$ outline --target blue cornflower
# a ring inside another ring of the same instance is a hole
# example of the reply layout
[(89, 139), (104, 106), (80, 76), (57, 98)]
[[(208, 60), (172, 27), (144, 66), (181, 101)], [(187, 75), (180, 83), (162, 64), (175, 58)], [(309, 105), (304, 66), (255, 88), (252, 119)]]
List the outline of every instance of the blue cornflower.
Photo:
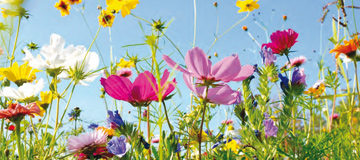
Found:
[(132, 146), (128, 143), (126, 143), (126, 137), (123, 135), (119, 136), (121, 137), (112, 137), (112, 138), (108, 143), (106, 148), (107, 148), (109, 152), (115, 155), (120, 158), (124, 156), (130, 148)]
[(113, 115), (113, 111), (108, 110), (110, 111), (108, 111), (109, 116), (106, 120), (107, 125), (112, 128), (113, 128), (113, 129), (124, 125), (124, 122), (118, 113), (118, 110), (114, 111), (114, 113)]
[(92, 123), (87, 127), (90, 129), (95, 129), (100, 125), (93, 123)]
[[(180, 152), (181, 151), (181, 147), (179, 142), (177, 142), (177, 150), (176, 148), (175, 153)], [(175, 135), (175, 139), (178, 140), (179, 138), (179, 136), (177, 135)]]

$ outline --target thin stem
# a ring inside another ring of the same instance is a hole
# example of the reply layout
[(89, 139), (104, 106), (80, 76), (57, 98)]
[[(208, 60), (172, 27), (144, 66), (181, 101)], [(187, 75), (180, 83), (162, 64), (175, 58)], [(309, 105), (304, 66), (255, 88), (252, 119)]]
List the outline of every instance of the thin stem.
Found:
[[(358, 34), (357, 30), (356, 19), (354, 9), (354, 7), (352, 7), (352, 11), (353, 15), (354, 23), (356, 34), (357, 35)], [(353, 0), (352, 1), (352, 6), (354, 6), (354, 4)]]
[[(89, 25), (86, 20), (84, 15), (82, 11), (81, 13), (82, 17), (85, 23), (90, 34), (92, 38), (94, 38), (93, 34), (91, 32)], [(96, 42), (95, 41), (95, 45), (100, 55), (100, 57), (104, 67), (105, 67), (105, 62), (103, 58), (102, 54)]]
[[(150, 131), (151, 133), (150, 128), (150, 108), (148, 104), (147, 109), (147, 116), (146, 114), (147, 118), (147, 129), (148, 137), (148, 141), (150, 145), (151, 148), (151, 142)], [(151, 160), (151, 149), (148, 149), (148, 159)]]
[(17, 42), (18, 37), (20, 28), (21, 17), (19, 15), (18, 25), (17, 26), (17, 30), (14, 43), (13, 49), (11, 57), (9, 57), (10, 59), (10, 65), (11, 67), (14, 59), (14, 56), (16, 48)]
[(171, 132), (173, 133), (173, 129), (171, 123), (170, 123), (167, 111), (165, 101), (164, 100), (162, 101), (164, 108), (165, 114), (167, 122)]
[(196, 0), (193, 0), (194, 8), (194, 33), (193, 37), (194, 35), (193, 40), (193, 47), (195, 47), (196, 37), (196, 32), (197, 24), (196, 26), (197, 20), (197, 15), (196, 4)]
[[(332, 118), (334, 114), (336, 103), (336, 96), (337, 92), (336, 88), (332, 88), (334, 89), (334, 95), (333, 102), (332, 113), (330, 119), (330, 127), (329, 132), (331, 132), (332, 126), (333, 118)], [(336, 75), (335, 79), (337, 79), (338, 71), (338, 64), (336, 61), (336, 73), (335, 77)], [(337, 62), (337, 59), (336, 60)]]
[(199, 140), (199, 160), (201, 160), (201, 147), (202, 135), (203, 127), (204, 119), (206, 111), (207, 103), (208, 90), (209, 86), (207, 84), (205, 92), (206, 92), (206, 94), (204, 100), (204, 107), (201, 123), (200, 127)]
[(176, 49), (180, 54), (182, 57), (183, 59), (184, 57), (180, 50), (173, 42), (166, 34), (162, 32), (162, 33), (165, 37)]
[(235, 27), (240, 23), (243, 21), (249, 16), (250, 12), (248, 12), (246, 16), (240, 20), (236, 22), (236, 23), (229, 28), (223, 33), (218, 37), (216, 37), (212, 44), (207, 52), (207, 54), (209, 53), (217, 41), (228, 32)]
[[(357, 68), (357, 63), (358, 62), (354, 61), (355, 75), (356, 86), (358, 97), (358, 99), (360, 94), (359, 89), (358, 77)], [(353, 128), (352, 124), (353, 126), (353, 119), (352, 121), (353, 117), (353, 113), (355, 105), (355, 102), (351, 109), (351, 113), (350, 126), (350, 130), (351, 132)]]
[(80, 69), (81, 67), (81, 71), (83, 69), (85, 65), (85, 61), (88, 54), (91, 48), (95, 42), (96, 39), (100, 31), (101, 27), (100, 25), (95, 36), (86, 53), (83, 60)]
[(23, 157), (24, 155), (21, 148), (21, 142), (20, 137), (21, 139), (20, 130), (20, 122), (22, 121), (17, 121), (16, 123), (15, 121), (15, 126), (17, 138), (17, 147), (19, 156), (19, 160), (23, 160), (25, 158)]

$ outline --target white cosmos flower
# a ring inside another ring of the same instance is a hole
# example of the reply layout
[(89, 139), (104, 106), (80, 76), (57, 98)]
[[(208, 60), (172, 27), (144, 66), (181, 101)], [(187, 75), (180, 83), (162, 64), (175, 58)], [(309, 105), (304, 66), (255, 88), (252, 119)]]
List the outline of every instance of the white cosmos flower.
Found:
[(25, 53), (25, 57), (21, 60), (25, 61), (29, 61), (29, 65), (34, 68), (39, 69), (56, 69), (62, 67), (66, 67), (66, 62), (71, 54), (75, 51), (75, 47), (73, 45), (69, 45), (67, 48), (63, 48), (65, 47), (65, 41), (61, 36), (56, 34), (52, 34), (50, 38), (50, 44), (46, 44), (41, 48), (40, 53), (42, 55), (38, 55), (35, 57), (31, 54), (29, 50), (25, 49), (24, 48)]
[(72, 54), (69, 55), (68, 60), (64, 63), (67, 67), (63, 68), (67, 70), (68, 71), (62, 72), (59, 76), (59, 78), (70, 79), (70, 78), (77, 79), (79, 75), (74, 75), (74, 72), (76, 72), (80, 70), (83, 62), (84, 61), (84, 66), (81, 72), (84, 77), (79, 78), (79, 84), (86, 86), (89, 85), (84, 82), (91, 82), (95, 80), (95, 78), (101, 74), (100, 72), (92, 73), (90, 72), (94, 72), (98, 67), (99, 63), (99, 58), (98, 54), (94, 52), (89, 52), (86, 56), (87, 50), (84, 46), (77, 46), (72, 53)]
[(27, 99), (34, 97), (43, 89), (44, 85), (44, 81), (43, 79), (39, 79), (39, 81), (34, 84), (32, 83), (25, 83), (21, 86), (16, 89), (11, 87), (5, 87), (1, 90), (0, 91), (0, 96), (6, 97), (17, 100), (24, 101)]

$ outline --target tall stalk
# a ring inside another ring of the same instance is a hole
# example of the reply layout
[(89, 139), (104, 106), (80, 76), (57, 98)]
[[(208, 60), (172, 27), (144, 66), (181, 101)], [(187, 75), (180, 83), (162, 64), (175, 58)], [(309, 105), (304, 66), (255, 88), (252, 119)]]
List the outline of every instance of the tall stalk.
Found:
[(199, 140), (199, 160), (201, 160), (201, 146), (202, 136), (203, 126), (205, 114), (206, 113), (207, 101), (208, 91), (209, 85), (207, 85), (206, 88), (205, 93), (206, 91), (206, 94), (204, 100), (204, 105), (202, 118), (200, 127)]
[(19, 156), (19, 160), (23, 160), (24, 159), (23, 155), (24, 157), (24, 152), (23, 154), (21, 147), (21, 142), (20, 137), (21, 139), (20, 126), (21, 128), (20, 124), (21, 120), (17, 120), (15, 123), (15, 127), (17, 140), (17, 147)]

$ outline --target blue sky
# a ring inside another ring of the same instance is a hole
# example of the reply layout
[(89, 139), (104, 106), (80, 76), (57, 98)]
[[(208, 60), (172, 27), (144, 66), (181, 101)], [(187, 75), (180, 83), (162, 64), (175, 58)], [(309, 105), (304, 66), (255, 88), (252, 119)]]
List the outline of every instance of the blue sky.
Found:
[[(310, 87), (317, 79), (318, 68), (316, 62), (321, 58), (320, 49), (325, 53), (325, 65), (334, 68), (334, 56), (327, 53), (329, 49), (334, 46), (327, 40), (332, 34), (330, 17), (337, 15), (335, 6), (329, 7), (330, 11), (324, 24), (318, 22), (322, 15), (322, 6), (331, 1), (297, 0), (259, 0), (260, 8), (251, 12), (248, 18), (219, 40), (209, 54), (211, 55), (213, 64), (221, 59), (234, 53), (238, 53), (242, 64), (261, 64), (261, 59), (259, 53), (260, 49), (240, 27), (244, 25), (248, 26), (250, 32), (260, 44), (267, 42), (266, 33), (256, 23), (264, 24), (269, 35), (274, 31), (291, 28), (299, 33), (298, 41), (292, 49), (297, 52), (291, 54), (290, 59), (302, 55), (309, 59), (305, 66), (305, 72), (307, 76), (307, 83)], [(20, 35), (20, 49), (30, 42), (35, 42), (41, 46), (49, 43), (49, 38), (52, 33), (60, 34), (66, 41), (66, 46), (71, 44), (89, 46), (92, 40), (90, 33), (85, 24), (80, 13), (75, 9), (83, 7), (79, 5), (72, 6), (69, 16), (61, 17), (60, 11), (54, 8), (55, 0), (33, 0), (25, 2), (24, 6), (31, 15), (29, 19), (22, 21)], [(160, 18), (167, 22), (174, 19), (166, 33), (179, 48), (183, 54), (192, 47), (194, 32), (194, 11), (193, 0), (158, 0), (144, 1), (140, 0), (140, 4), (131, 13), (148, 20)], [(130, 54), (137, 54), (141, 57), (150, 57), (150, 50), (147, 46), (123, 48), (124, 45), (143, 43), (144, 36), (139, 26), (139, 20), (130, 15), (123, 18), (118, 14), (111, 30), (112, 36), (112, 43), (109, 42), (109, 28), (102, 28), (96, 41), (107, 65), (110, 65), (110, 44), (113, 48), (113, 54), (118, 59), (124, 56), (127, 50)], [(238, 9), (235, 4), (236, 0), (219, 0), (217, 10), (213, 5), (213, 1), (205, 1), (197, 0), (197, 22), (196, 41), (195, 45), (207, 51), (213, 41), (217, 23), (217, 12), (219, 17), (219, 35), (246, 15), (246, 13), (237, 13)], [(99, 98), (101, 85), (98, 77), (89, 87), (77, 86), (69, 109), (79, 107), (83, 110), (82, 119), (95, 122), (102, 121), (106, 118), (106, 112), (103, 100)], [(84, 15), (90, 26), (91, 33), (95, 34), (98, 27), (98, 18), (99, 12), (97, 8), (99, 1), (93, 0), (82, 0), (85, 5)], [(182, 97), (178, 94), (173, 98), (176, 104), (181, 104), (180, 110), (185, 111), (189, 103), (189, 96), (190, 90), (183, 84), (181, 72), (177, 72), (176, 76)], [(171, 57), (184, 65), (184, 61), (169, 42), (164, 40), (162, 44), (164, 48), (158, 54), (160, 60), (161, 54), (175, 53)], [(134, 122), (133, 114), (129, 115), (128, 110), (136, 113), (135, 108), (124, 102), (123, 119)], [(220, 123), (224, 114), (224, 108), (230, 110), (233, 106), (221, 106), (213, 111), (219, 113), (215, 123)], [(286, 57), (278, 57), (277, 65), (281, 66), (286, 62)], [(150, 26), (142, 22), (146, 34), (151, 34)], [(232, 88), (237, 89), (241, 83), (231, 83)], [(18, 51), (17, 60), (21, 61), (22, 55)], [(282, 19), (282, 15), (287, 15), (287, 22)], [(95, 46), (90, 51), (98, 52)], [(349, 25), (353, 26), (353, 21), (349, 19)], [(214, 52), (219, 54), (218, 58), (213, 56)], [(105, 7), (105, 1), (101, 0), (101, 4)], [(254, 90), (257, 84), (252, 84)], [(32, 54), (38, 54), (37, 50)], [(350, 5), (350, 1), (345, 4)], [(104, 66), (100, 62), (100, 67)], [(139, 64), (144, 66), (147, 64)]]

